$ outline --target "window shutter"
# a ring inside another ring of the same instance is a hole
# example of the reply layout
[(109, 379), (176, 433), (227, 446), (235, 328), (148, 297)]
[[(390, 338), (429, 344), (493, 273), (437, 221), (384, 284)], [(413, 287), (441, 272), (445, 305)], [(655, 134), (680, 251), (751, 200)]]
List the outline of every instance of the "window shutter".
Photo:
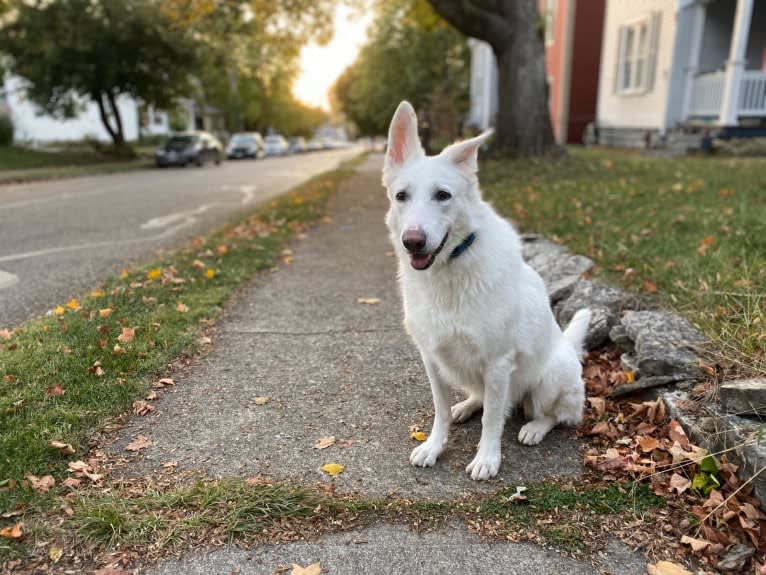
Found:
[(618, 31), (618, 39), (617, 54), (613, 86), (613, 93), (620, 93), (621, 79), (623, 71), (623, 63), (626, 55), (624, 54), (625, 48), (625, 42), (626, 28), (625, 26), (621, 26)]
[(649, 28), (649, 50), (646, 68), (647, 79), (646, 84), (646, 91), (650, 92), (654, 89), (657, 71), (657, 64), (662, 16), (662, 12), (653, 12), (650, 19)]

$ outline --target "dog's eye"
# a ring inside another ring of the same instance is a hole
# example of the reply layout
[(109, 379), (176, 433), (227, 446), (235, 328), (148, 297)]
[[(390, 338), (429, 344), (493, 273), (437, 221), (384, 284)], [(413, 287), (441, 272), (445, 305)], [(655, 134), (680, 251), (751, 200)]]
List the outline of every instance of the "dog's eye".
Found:
[(437, 191), (434, 196), (434, 197), (437, 201), (442, 202), (449, 200), (453, 196), (448, 191), (444, 190), (437, 190)]
[(398, 202), (403, 202), (407, 200), (408, 196), (407, 192), (405, 191), (400, 191), (396, 193), (395, 197)]

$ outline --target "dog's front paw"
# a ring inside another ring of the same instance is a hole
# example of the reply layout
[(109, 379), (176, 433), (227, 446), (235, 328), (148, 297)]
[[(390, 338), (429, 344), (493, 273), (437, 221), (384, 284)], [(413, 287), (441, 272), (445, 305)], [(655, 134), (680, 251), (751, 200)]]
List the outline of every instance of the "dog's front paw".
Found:
[(473, 480), (487, 480), (497, 475), (501, 461), (501, 456), (500, 449), (483, 450), (480, 448), (472, 462), (466, 468), (466, 472), (469, 473)]
[(424, 467), (430, 467), (434, 465), (442, 451), (442, 448), (436, 446), (430, 437), (428, 440), (413, 449), (410, 456), (410, 462), (413, 466)]

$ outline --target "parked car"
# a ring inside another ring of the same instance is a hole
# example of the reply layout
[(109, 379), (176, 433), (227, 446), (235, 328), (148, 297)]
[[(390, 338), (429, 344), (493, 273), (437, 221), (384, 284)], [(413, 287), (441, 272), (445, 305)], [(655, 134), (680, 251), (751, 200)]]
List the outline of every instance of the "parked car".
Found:
[(318, 151), (323, 149), (324, 147), (323, 143), (320, 139), (316, 138), (312, 138), (307, 144), (308, 151)]
[(264, 156), (280, 156), (285, 155), (288, 151), (288, 144), (285, 138), (280, 135), (269, 135), (264, 140)]
[(263, 156), (264, 141), (259, 132), (244, 132), (242, 133), (235, 133), (230, 139), (226, 149), (226, 155), (228, 159), (248, 158), (255, 158)]
[(180, 133), (172, 136), (161, 146), (155, 152), (155, 162), (158, 167), (177, 165), (183, 167), (191, 163), (201, 166), (205, 163), (211, 161), (219, 165), (223, 156), (223, 146), (217, 138), (208, 132), (200, 131)]
[(290, 139), (289, 144), (289, 148), (288, 150), (290, 154), (294, 154), (303, 153), (308, 151), (306, 140), (302, 137), (295, 137)]

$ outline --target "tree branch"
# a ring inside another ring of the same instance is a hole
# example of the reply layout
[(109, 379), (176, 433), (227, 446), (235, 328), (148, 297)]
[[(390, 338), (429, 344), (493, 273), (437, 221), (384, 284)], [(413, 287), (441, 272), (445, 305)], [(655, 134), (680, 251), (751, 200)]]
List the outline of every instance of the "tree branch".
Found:
[(101, 121), (107, 131), (112, 139), (115, 144), (117, 141), (116, 135), (114, 129), (110, 124), (108, 115), (105, 108), (103, 98), (103, 94), (94, 94), (92, 97), (96, 102), (98, 106)]
[(124, 143), (124, 133), (122, 121), (119, 109), (114, 94), (109, 90), (108, 95), (109, 101), (112, 112), (113, 117), (115, 118), (116, 128), (116, 133), (119, 139), (115, 141), (116, 144), (121, 145)]
[(428, 0), (438, 14), (456, 28), (465, 34), (488, 42), (496, 52), (502, 51), (509, 42), (511, 37), (511, 28), (509, 24), (500, 12), (490, 9), (490, 5), (496, 3), (486, 0)]

